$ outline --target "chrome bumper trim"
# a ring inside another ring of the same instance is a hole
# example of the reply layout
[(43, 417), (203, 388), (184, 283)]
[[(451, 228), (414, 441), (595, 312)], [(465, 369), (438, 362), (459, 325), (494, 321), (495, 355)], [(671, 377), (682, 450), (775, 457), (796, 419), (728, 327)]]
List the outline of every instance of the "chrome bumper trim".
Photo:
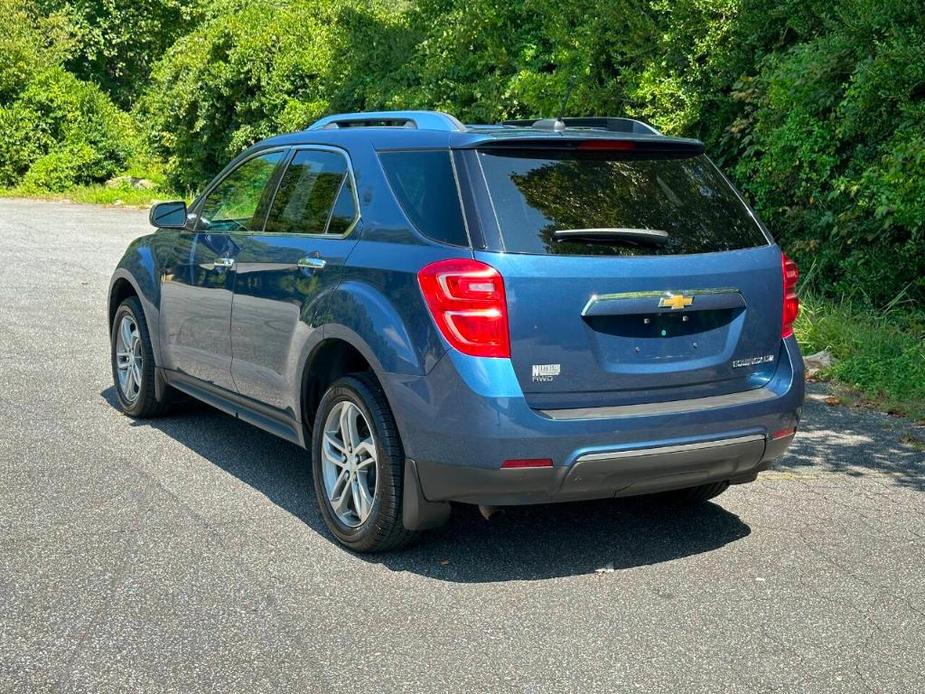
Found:
[(575, 465), (588, 462), (597, 462), (666, 454), (670, 454), (701, 450), (720, 448), (766, 440), (765, 436), (761, 434), (750, 435), (711, 441), (648, 448), (584, 454), (576, 458)]
[(681, 413), (744, 405), (773, 399), (780, 395), (767, 387), (723, 395), (663, 402), (605, 407), (558, 409), (542, 409), (537, 411), (550, 419), (559, 420), (614, 418)]

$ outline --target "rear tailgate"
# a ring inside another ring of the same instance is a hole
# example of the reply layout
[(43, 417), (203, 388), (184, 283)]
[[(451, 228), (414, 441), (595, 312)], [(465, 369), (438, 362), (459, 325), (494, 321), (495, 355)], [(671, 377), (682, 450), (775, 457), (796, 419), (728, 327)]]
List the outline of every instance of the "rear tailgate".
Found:
[[(761, 387), (774, 375), (780, 348), (781, 276), (779, 251), (775, 245), (741, 251), (693, 256), (621, 258), (593, 258), (477, 253), (475, 257), (498, 268), (504, 278), (508, 301), (512, 363), (523, 391), (534, 406), (543, 408), (600, 406), (662, 401), (722, 394)], [(681, 308), (671, 308), (689, 299), (691, 303)]]
[[(642, 146), (608, 148), (597, 143), (591, 150), (492, 147), (467, 154), (467, 169), (481, 172), (482, 206), (494, 212), (480, 217), (489, 239), (496, 233), (499, 247), (475, 255), (501, 272), (507, 292), (512, 363), (524, 392), (533, 406), (547, 408), (631, 404), (724, 394), (760, 387), (772, 377), (781, 348), (781, 254), (725, 179), (705, 157), (689, 150), (649, 150)], [(659, 242), (640, 241), (638, 231), (660, 233)]]

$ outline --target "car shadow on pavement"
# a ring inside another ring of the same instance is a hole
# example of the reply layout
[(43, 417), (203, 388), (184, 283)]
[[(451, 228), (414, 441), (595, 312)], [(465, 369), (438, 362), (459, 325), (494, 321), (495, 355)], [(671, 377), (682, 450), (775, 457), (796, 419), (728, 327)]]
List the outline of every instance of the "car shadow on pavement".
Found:
[[(749, 535), (751, 529), (735, 515), (712, 503), (690, 510), (673, 510), (646, 499), (623, 499), (576, 503), (567, 503), (506, 509), (487, 522), (474, 506), (457, 505), (447, 526), (426, 533), (409, 549), (378, 555), (356, 555), (364, 561), (380, 564), (394, 571), (407, 571), (455, 582), (484, 582), (514, 580), (535, 580), (650, 565), (711, 551)], [(149, 427), (162, 432), (267, 497), (276, 506), (297, 517), (332, 544), (337, 544), (325, 527), (316, 505), (307, 451), (200, 403), (183, 403), (168, 417), (133, 421), (134, 427)], [(117, 406), (113, 387), (101, 394), (113, 407)]]

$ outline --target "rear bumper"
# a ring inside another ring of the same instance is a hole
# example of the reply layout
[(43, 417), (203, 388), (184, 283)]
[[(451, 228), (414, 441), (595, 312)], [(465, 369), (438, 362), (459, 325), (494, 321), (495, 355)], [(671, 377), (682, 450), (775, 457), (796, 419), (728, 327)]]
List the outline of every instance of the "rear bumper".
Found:
[(721, 481), (740, 483), (754, 480), (758, 472), (766, 468), (771, 460), (785, 452), (794, 435), (772, 440), (755, 434), (726, 439), (678, 445), (585, 454), (569, 466), (529, 469), (493, 469), (428, 462), (414, 462), (414, 467), (424, 496), (430, 501), (453, 501), (489, 505), (518, 505), (594, 499), (654, 493)]
[[(752, 480), (775, 457), (783, 453), (792, 438), (772, 439), (774, 433), (797, 426), (803, 401), (802, 361), (795, 340), (788, 338), (776, 376), (754, 395), (695, 403), (684, 401), (590, 411), (544, 412), (528, 407), (508, 360), (474, 359), (450, 352), (425, 377), (386, 376), (383, 383), (398, 424), (411, 470), (417, 475), (424, 501), (456, 501), (494, 505), (509, 505), (598, 498), (656, 492), (724, 480), (743, 482)], [(503, 460), (546, 457), (553, 460), (552, 468), (526, 469), (500, 469)]]

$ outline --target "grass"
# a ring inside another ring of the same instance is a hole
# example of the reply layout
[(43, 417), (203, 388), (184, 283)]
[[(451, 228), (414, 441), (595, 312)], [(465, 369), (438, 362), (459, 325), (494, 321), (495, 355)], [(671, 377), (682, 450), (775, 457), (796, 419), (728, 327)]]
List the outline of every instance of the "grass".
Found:
[(0, 187), (0, 197), (13, 197), (70, 201), (75, 203), (124, 206), (131, 207), (148, 207), (154, 202), (186, 199), (189, 203), (193, 197), (190, 191), (185, 195), (177, 193), (168, 186), (165, 175), (160, 164), (150, 159), (141, 159), (130, 161), (120, 176), (146, 180), (152, 184), (151, 188), (145, 189), (135, 188), (127, 184), (111, 187), (101, 183), (73, 187), (64, 192), (58, 193), (19, 187), (7, 188)]
[(850, 300), (836, 301), (821, 298), (805, 290), (801, 294), (801, 312), (794, 329), (805, 356), (821, 350), (829, 350), (836, 362), (821, 375), (853, 389), (869, 404), (892, 413), (905, 415), (920, 420), (925, 420), (925, 315), (918, 309), (896, 302), (882, 311), (876, 312)]
[(108, 205), (114, 205), (132, 207), (149, 207), (153, 202), (184, 199), (184, 197), (172, 191), (157, 187), (149, 189), (137, 189), (126, 186), (110, 188), (102, 184), (97, 185), (79, 186), (62, 193), (39, 192), (17, 188), (0, 189), (0, 197), (14, 197), (69, 201), (78, 203)]

